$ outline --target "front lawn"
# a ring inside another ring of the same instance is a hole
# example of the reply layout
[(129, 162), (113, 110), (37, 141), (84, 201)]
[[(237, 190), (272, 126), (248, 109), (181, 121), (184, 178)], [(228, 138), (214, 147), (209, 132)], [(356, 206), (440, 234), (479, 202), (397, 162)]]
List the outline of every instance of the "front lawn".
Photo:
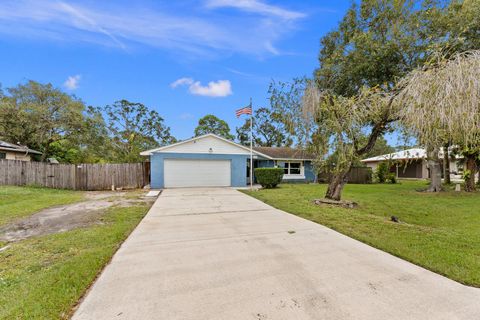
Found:
[[(311, 200), (325, 196), (326, 185), (310, 184), (281, 184), (279, 188), (244, 192), (275, 207), (326, 226), (366, 243), (465, 284), (480, 287), (480, 193), (473, 194), (449, 192), (434, 194), (415, 191), (426, 187), (426, 181), (400, 181), (399, 184), (346, 185), (343, 195), (343, 199), (356, 201), (360, 206), (354, 210), (335, 207), (314, 205)], [(399, 217), (401, 223), (394, 223), (389, 220), (392, 215)]]
[[(150, 204), (140, 201), (129, 207), (111, 207), (91, 225), (65, 232), (35, 237), (25, 240), (9, 243), (7, 248), (0, 252), (0, 319), (65, 319), (69, 317), (72, 309), (121, 244), (148, 211)], [(25, 192), (18, 192), (25, 195), (16, 197), (17, 203), (9, 213), (12, 218), (15, 212), (20, 216), (24, 216), (26, 212), (21, 204), (30, 206), (32, 200), (30, 191), (27, 187)], [(83, 199), (82, 193), (60, 190), (37, 189), (32, 191), (41, 198), (42, 193), (51, 194), (57, 199), (76, 197)], [(9, 205), (11, 196), (0, 197), (0, 207), (4, 208)], [(134, 196), (138, 199), (140, 192), (128, 194), (129, 199)]]
[(0, 226), (8, 223), (15, 219), (25, 217), (42, 209), (58, 205), (67, 204), (79, 201), (83, 198), (83, 192), (64, 190), (30, 187), (0, 186)]

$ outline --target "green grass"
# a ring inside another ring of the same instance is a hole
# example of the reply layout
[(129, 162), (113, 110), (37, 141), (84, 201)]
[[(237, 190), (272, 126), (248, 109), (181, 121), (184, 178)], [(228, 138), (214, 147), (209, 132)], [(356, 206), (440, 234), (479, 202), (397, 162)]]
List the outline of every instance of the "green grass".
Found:
[[(108, 262), (117, 249), (148, 211), (149, 205), (141, 203), (131, 207), (111, 207), (97, 224), (61, 233), (38, 237), (9, 244), (8, 248), (0, 253), (0, 319), (64, 319), (69, 317), (72, 309), (94, 280), (97, 275)], [(29, 195), (35, 194), (42, 197), (48, 198), (47, 193), (52, 195), (58, 200), (49, 204), (59, 204), (61, 200), (73, 202), (72, 193), (58, 190), (59, 194), (46, 189), (32, 190), (27, 187), (25, 192), (18, 190), (18, 194)], [(31, 203), (30, 197), (16, 197), (19, 202)], [(27, 215), (20, 204), (16, 204), (13, 208), (20, 208), (20, 216)], [(0, 198), (0, 205), (5, 207), (9, 204), (3, 202), (5, 198)]]
[(0, 186), (0, 226), (11, 222), (16, 219), (28, 216), (42, 209), (58, 205), (68, 204), (79, 201), (83, 198), (83, 192), (33, 187)]
[[(419, 192), (417, 190), (426, 188), (426, 181), (403, 181), (399, 184), (346, 185), (342, 199), (358, 201), (359, 207), (354, 210), (328, 206), (317, 206), (312, 203), (312, 199), (324, 197), (326, 185), (306, 184), (282, 184), (279, 188), (244, 192), (280, 209), (321, 224), (354, 238), (455, 280), (471, 286), (480, 287), (480, 193), (456, 193), (452, 191), (434, 194)], [(397, 224), (389, 221), (392, 215), (399, 217), (401, 223)]]

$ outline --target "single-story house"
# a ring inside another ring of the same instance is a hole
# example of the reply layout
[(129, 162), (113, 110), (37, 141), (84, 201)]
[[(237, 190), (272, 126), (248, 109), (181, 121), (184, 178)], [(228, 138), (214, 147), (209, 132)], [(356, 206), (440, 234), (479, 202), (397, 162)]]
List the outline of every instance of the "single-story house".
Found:
[[(198, 187), (245, 187), (249, 183), (250, 149), (244, 146), (214, 134), (207, 134), (202, 136), (196, 137), (173, 144), (142, 152), (141, 155), (150, 157), (151, 188)], [(316, 180), (312, 165), (313, 157), (298, 149), (288, 148), (273, 148), (259, 147), (253, 149), (253, 158), (254, 168), (261, 167), (283, 167), (285, 174), (283, 180), (295, 182), (310, 182)]]
[[(412, 148), (389, 154), (382, 155), (361, 160), (366, 166), (371, 168), (375, 172), (379, 163), (384, 162), (390, 162), (391, 166), (390, 171), (396, 174), (396, 178), (414, 178), (425, 179), (429, 178), (429, 170), (427, 164), (427, 157), (426, 150), (421, 148)], [(450, 171), (452, 175), (457, 175), (460, 168), (457, 160), (453, 161), (450, 161)], [(438, 154), (441, 161), (443, 158), (443, 150)]]
[(16, 144), (13, 144), (0, 140), (0, 159), (12, 160), (31, 161), (31, 155), (41, 155), (42, 153), (38, 151), (30, 149), (28, 147)]

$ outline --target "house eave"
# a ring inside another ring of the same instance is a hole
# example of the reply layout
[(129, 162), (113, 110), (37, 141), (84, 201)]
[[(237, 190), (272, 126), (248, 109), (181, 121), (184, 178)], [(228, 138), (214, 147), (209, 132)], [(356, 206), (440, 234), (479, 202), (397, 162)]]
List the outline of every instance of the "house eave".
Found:
[(17, 153), (29, 154), (33, 154), (42, 155), (42, 153), (38, 151), (30, 149), (26, 149), (22, 150), (20, 149), (16, 149), (10, 148), (0, 147), (0, 151), (5, 151)]
[[(167, 150), (173, 147), (187, 143), (204, 138), (209, 136), (214, 137), (225, 142), (235, 146), (249, 152), (251, 151), (250, 148), (244, 146), (214, 134), (209, 133), (211, 134), (206, 134), (201, 136), (195, 137), (185, 140), (172, 144), (154, 149), (144, 151), (139, 154), (142, 156), (151, 156), (153, 153), (157, 153), (168, 152)], [(252, 154), (259, 156), (264, 157), (268, 159), (272, 159), (271, 157), (267, 155), (254, 150), (253, 150)]]

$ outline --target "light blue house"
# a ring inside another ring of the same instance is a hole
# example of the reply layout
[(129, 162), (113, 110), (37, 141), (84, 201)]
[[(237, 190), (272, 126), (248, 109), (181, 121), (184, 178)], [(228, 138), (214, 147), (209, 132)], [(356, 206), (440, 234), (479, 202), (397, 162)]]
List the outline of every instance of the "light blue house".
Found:
[[(151, 167), (151, 188), (194, 187), (246, 187), (249, 180), (250, 149), (219, 136), (212, 134), (207, 134), (166, 146), (142, 152), (141, 155), (150, 157)], [(287, 148), (259, 147), (253, 149), (253, 156), (254, 168), (261, 167), (279, 167), (284, 168), (284, 182), (314, 182), (315, 176), (312, 166), (313, 157), (298, 149)]]

